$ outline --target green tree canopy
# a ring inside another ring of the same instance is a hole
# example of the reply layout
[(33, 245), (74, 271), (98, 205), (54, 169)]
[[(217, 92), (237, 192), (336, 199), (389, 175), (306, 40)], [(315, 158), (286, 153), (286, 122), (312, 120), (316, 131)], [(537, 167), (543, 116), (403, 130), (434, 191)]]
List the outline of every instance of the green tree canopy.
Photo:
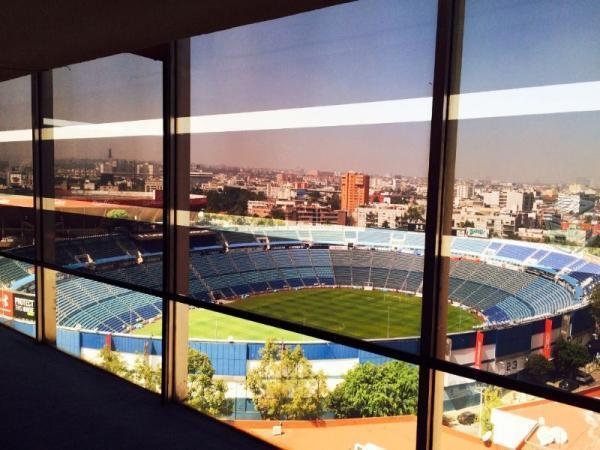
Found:
[(247, 202), (250, 200), (264, 200), (265, 196), (264, 193), (256, 193), (237, 187), (231, 187), (227, 186), (221, 191), (212, 190), (207, 192), (207, 212), (225, 213), (233, 215), (242, 216), (247, 215)]
[(209, 415), (220, 417), (226, 416), (231, 414), (233, 409), (232, 401), (225, 396), (227, 388), (223, 380), (215, 380), (214, 377), (215, 372), (211, 362), (207, 355), (195, 349), (188, 348), (188, 394), (187, 403), (191, 406)]
[(132, 374), (132, 381), (133, 381), (143, 387), (154, 392), (160, 392), (161, 384), (161, 366), (152, 367), (149, 362), (149, 358), (144, 355), (139, 355), (136, 359)]
[(545, 382), (548, 377), (553, 370), (554, 367), (552, 363), (541, 354), (537, 353), (529, 356), (526, 364), (524, 370), (526, 374), (530, 379), (542, 382)]
[(281, 420), (302, 419), (317, 419), (323, 416), (328, 393), (325, 376), (322, 372), (314, 373), (311, 365), (302, 352), (301, 347), (297, 346), (292, 350), (285, 346), (276, 343), (272, 340), (268, 340), (261, 352), (261, 359), (258, 366), (248, 373), (246, 384), (251, 393), (255, 405), (263, 419), (277, 419)]
[(339, 210), (341, 206), (341, 201), (339, 195), (336, 193), (335, 193), (330, 197), (329, 201), (329, 205), (332, 210)]
[(400, 196), (396, 195), (397, 196), (392, 196), (390, 201), (392, 205), (393, 204), (408, 204), (410, 199), (404, 196)]
[(99, 351), (100, 361), (100, 366), (106, 370), (124, 378), (130, 379), (131, 373), (128, 368), (126, 364), (121, 357), (118, 352), (113, 351), (107, 344)]
[(112, 209), (108, 211), (107, 210), (106, 217), (109, 219), (128, 219), (128, 213), (126, 210), (122, 209)]
[(493, 431), (493, 425), (491, 421), (491, 414), (492, 410), (502, 405), (502, 393), (501, 388), (494, 386), (489, 386), (482, 391), (482, 417), (480, 417), (481, 425), (481, 432), (482, 434), (488, 431)]
[(406, 215), (405, 213), (405, 218), (410, 221), (421, 221), (423, 220), (423, 216), (424, 210), (422, 207), (414, 206), (412, 206), (407, 209)]
[(554, 352), (554, 365), (556, 369), (561, 375), (568, 376), (572, 376), (577, 369), (592, 361), (592, 357), (584, 346), (574, 341), (567, 341), (563, 339), (559, 339), (555, 345)]
[(596, 326), (596, 330), (600, 329), (600, 284), (596, 284), (594, 287), (590, 296), (591, 312), (592, 316), (594, 319)]
[(588, 242), (587, 245), (589, 247), (596, 248), (600, 248), (600, 235), (598, 235)]
[(278, 207), (277, 208), (273, 208), (271, 211), (271, 215), (273, 219), (277, 219), (281, 220), (285, 219), (285, 213), (283, 209)]
[(316, 191), (312, 191), (308, 193), (309, 200), (313, 203), (318, 203), (321, 197), (321, 196), (320, 192)]
[(418, 386), (418, 372), (417, 368), (407, 363), (396, 361), (392, 361), (379, 365), (371, 363), (360, 364), (345, 375), (343, 382), (336, 387), (330, 396), (329, 405), (338, 418), (377, 417), (396, 415), (415, 414), (417, 408)]

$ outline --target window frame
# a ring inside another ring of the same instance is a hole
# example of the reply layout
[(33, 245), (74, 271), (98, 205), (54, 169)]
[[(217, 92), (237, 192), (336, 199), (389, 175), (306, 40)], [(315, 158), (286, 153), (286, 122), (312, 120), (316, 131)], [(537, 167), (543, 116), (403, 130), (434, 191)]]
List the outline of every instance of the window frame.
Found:
[(187, 326), (181, 326), (189, 305), (315, 337), (418, 365), (419, 369), (419, 390), (417, 424), (417, 450), (433, 449), (441, 433), (441, 407), (443, 403), (439, 374), (447, 373), (600, 413), (600, 401), (547, 386), (535, 385), (447, 361), (445, 357), (449, 252), (444, 247), (444, 236), (450, 234), (456, 148), (456, 121), (448, 118), (449, 96), (458, 92), (465, 7), (465, 0), (438, 0), (432, 111), (430, 138), (425, 255), (420, 350), (417, 354), (380, 346), (366, 341), (286, 321), (196, 300), (180, 293), (188, 291), (188, 276), (177, 276), (188, 272), (189, 224), (180, 212), (189, 210), (190, 135), (177, 132), (177, 118), (190, 116), (190, 38), (180, 39), (152, 49), (151, 56), (163, 63), (163, 154), (164, 176), (163, 231), (163, 289), (156, 290), (63, 267), (50, 262), (54, 232), (51, 220), (46, 220), (51, 211), (44, 208), (45, 199), (53, 197), (54, 141), (42, 139), (43, 119), (52, 108), (52, 70), (31, 72), (32, 147), (34, 180), (35, 260), (0, 251), (1, 256), (33, 264), (36, 268), (37, 322), (37, 340), (52, 345), (56, 343), (56, 316), (46, 298), (43, 279), (47, 271), (57, 271), (160, 297), (163, 301), (163, 345), (162, 398), (166, 401), (181, 401), (181, 379), (188, 374), (183, 353), (187, 343)]

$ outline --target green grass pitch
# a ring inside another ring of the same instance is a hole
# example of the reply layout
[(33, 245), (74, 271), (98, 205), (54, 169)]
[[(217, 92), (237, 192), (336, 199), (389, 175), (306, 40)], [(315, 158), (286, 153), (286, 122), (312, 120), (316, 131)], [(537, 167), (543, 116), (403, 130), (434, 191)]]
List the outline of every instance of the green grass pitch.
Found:
[[(421, 298), (396, 292), (370, 291), (359, 289), (342, 289), (320, 288), (285, 291), (255, 296), (229, 303), (228, 307), (259, 313), (263, 315), (294, 322), (362, 339), (389, 338), (416, 336), (420, 335), (421, 305)], [(190, 337), (204, 339), (264, 340), (268, 338), (290, 341), (309, 341), (314, 339), (299, 334), (201, 309), (191, 309), (190, 314)], [(449, 305), (448, 312), (448, 332), (465, 331), (482, 322), (479, 318), (459, 308)], [(161, 325), (158, 321), (135, 331), (135, 334), (152, 335), (161, 335)]]

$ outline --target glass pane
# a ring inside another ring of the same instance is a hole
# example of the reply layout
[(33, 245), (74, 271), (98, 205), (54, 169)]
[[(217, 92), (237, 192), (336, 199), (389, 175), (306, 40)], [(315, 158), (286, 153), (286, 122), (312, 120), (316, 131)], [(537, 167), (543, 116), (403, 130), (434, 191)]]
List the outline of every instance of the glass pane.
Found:
[[(353, 348), (199, 308), (190, 307), (188, 313), (189, 335), (187, 393), (186, 404), (204, 413), (225, 420), (235, 427), (255, 435), (278, 447), (292, 449), (313, 449), (318, 441), (320, 448), (336, 449), (363, 448), (410, 449), (415, 447), (418, 385), (418, 367)], [(161, 333), (160, 323), (153, 323), (135, 332), (148, 336), (155, 336)]]
[(410, 351), (417, 351), (420, 326), (428, 156), (436, 15), (436, 1), (366, 1), (347, 4), (192, 38), (191, 118), (185, 120), (191, 133), (191, 179), (190, 294), (196, 299), (220, 303), (362, 339), (372, 339)]
[[(505, 389), (448, 374), (442, 374), (445, 381), (443, 401), (443, 426), (437, 430), (441, 433), (440, 450), (462, 450), (479, 449), (487, 447), (498, 448), (517, 448), (525, 450), (540, 450), (544, 448), (571, 450), (592, 450), (600, 446), (600, 414), (556, 402), (535, 397), (519, 392)], [(600, 396), (598, 389), (589, 389), (584, 394), (596, 398)]]
[(32, 245), (34, 238), (33, 203), (32, 137), (31, 122), (31, 81), (29, 76), (6, 81), (0, 83), (0, 251), (10, 251), (25, 257), (35, 257)]
[(162, 300), (157, 297), (54, 271), (54, 280), (55, 290), (47, 286), (46, 295), (46, 302), (56, 302), (57, 338), (57, 347), (64, 351), (155, 392), (161, 391), (162, 338), (160, 334), (138, 333), (143, 327), (152, 326), (161, 329), (162, 315)]
[(0, 256), (0, 323), (7, 325), (19, 331), (32, 337), (36, 337), (36, 323), (37, 309), (35, 275), (35, 269), (33, 265), (14, 260), (7, 257)]
[(163, 184), (162, 179), (162, 63), (132, 54), (122, 54), (52, 70), (53, 115), (44, 119), (45, 136), (54, 142), (54, 189), (45, 207), (45, 219), (56, 235), (53, 251), (46, 257), (59, 264), (147, 287), (160, 288), (162, 281), (161, 273)]
[[(600, 154), (597, 150), (599, 113), (600, 57), (595, 50), (600, 43), (600, 9), (595, 2), (566, 2), (551, 5), (540, 1), (508, 1), (488, 2), (466, 1), (460, 79), (451, 98), (451, 128), (456, 148), (456, 174), (451, 235), (444, 236), (451, 249), (447, 293), (451, 305), (457, 305), (476, 317), (472, 331), (450, 336), (449, 360), (504, 374), (519, 376), (532, 382), (556, 384), (568, 379), (572, 387), (598, 352), (599, 342), (593, 335), (594, 325), (588, 304), (600, 281), (600, 264), (596, 255), (599, 232), (597, 200), (600, 183)], [(546, 366), (545, 376), (535, 376), (534, 364)], [(579, 356), (568, 364), (563, 360), (571, 350)], [(448, 333), (452, 331), (453, 317), (448, 313)], [(597, 384), (592, 378), (583, 384)]]

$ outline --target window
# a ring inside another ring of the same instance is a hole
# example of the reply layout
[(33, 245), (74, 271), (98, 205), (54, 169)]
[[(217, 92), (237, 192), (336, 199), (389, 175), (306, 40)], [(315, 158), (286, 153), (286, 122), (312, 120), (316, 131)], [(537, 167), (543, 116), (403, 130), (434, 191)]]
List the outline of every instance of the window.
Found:
[(163, 190), (162, 163), (162, 63), (136, 55), (122, 54), (52, 70), (52, 108), (44, 118), (44, 131), (53, 144), (54, 158), (54, 184), (45, 208), (47, 226), (56, 238), (46, 256), (51, 262), (135, 285), (158, 289), (162, 286), (162, 262), (156, 255), (162, 252)]
[[(45, 288), (46, 290), (45, 301), (54, 303), (56, 311), (56, 345), (60, 350), (91, 363), (154, 392), (160, 392), (162, 376), (162, 351), (161, 324), (162, 302), (160, 298), (60, 272), (48, 271)], [(159, 330), (155, 333), (142, 332), (145, 326)]]
[[(440, 373), (445, 379), (441, 440), (439, 448), (446, 450), (481, 448), (483, 443), (493, 444), (507, 448), (520, 448), (531, 450), (553, 446), (566, 449), (591, 449), (596, 447), (600, 441), (600, 435), (597, 431), (600, 415), (591, 411), (570, 406), (507, 389), (448, 374)], [(593, 398), (598, 398), (598, 389), (589, 389), (584, 395)]]
[[(347, 448), (374, 442), (385, 448), (413, 448), (415, 444), (418, 382), (418, 370), (416, 366), (343, 345), (321, 340), (200, 308), (189, 308), (189, 341), (186, 404), (207, 414), (226, 420), (235, 427), (252, 434), (278, 447), (304, 449), (314, 448), (315, 439), (328, 448)], [(149, 331), (159, 331), (153, 324)]]
[[(451, 124), (455, 133), (451, 144), (456, 148), (456, 174), (451, 235), (446, 236), (451, 249), (447, 299), (473, 314), (473, 332), (451, 337), (450, 361), (505, 375), (519, 375), (526, 381), (556, 385), (562, 380), (575, 377), (574, 367), (562, 365), (563, 348), (581, 353), (577, 365), (583, 370), (594, 356), (587, 348), (594, 326), (587, 305), (600, 273), (596, 258), (598, 172), (600, 159), (594, 144), (598, 138), (598, 119), (597, 88), (600, 72), (597, 55), (588, 58), (586, 48), (599, 42), (597, 8), (590, 3), (572, 3), (549, 8), (542, 2), (497, 2), (492, 5), (466, 1), (464, 24), (460, 77), (450, 98)], [(553, 369), (546, 377), (523, 376), (541, 356), (553, 362)], [(447, 318), (449, 334), (457, 320), (449, 310)]]
[(330, 332), (394, 345), (412, 353), (418, 350), (423, 275), (424, 231), (427, 190), (427, 154), (430, 125), (436, 7), (435, 2), (367, 1), (338, 6), (191, 38), (191, 116), (188, 121), (191, 142), (190, 253), (190, 295), (195, 298)]
[(133, 53), (115, 55), (0, 83), (0, 321), (16, 328), (94, 364), (283, 448), (311, 448), (318, 441), (328, 448), (480, 448), (483, 440), (535, 450), (550, 437), (565, 448), (596, 448), (600, 342), (595, 332), (592, 300), (600, 294), (598, 140), (600, 53), (600, 11), (594, 2), (370, 1), (364, 0), (196, 36), (148, 51), (157, 61)]
[(13, 250), (24, 257), (31, 258), (35, 256), (31, 247), (34, 240), (33, 193), (34, 180), (32, 155), (31, 88), (31, 80), (29, 76), (6, 81), (0, 83), (0, 237), (0, 251), (22, 247), (30, 247)]
[(0, 256), (0, 322), (32, 337), (36, 337), (36, 324), (37, 308), (35, 275), (34, 266), (26, 263), (5, 257)]

